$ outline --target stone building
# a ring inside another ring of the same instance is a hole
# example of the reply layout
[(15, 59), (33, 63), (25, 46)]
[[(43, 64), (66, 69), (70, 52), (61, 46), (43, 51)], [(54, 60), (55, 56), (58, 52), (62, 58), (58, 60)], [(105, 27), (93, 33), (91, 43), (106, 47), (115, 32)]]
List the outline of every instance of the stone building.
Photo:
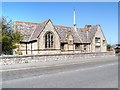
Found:
[(54, 25), (50, 19), (45, 21), (41, 23), (23, 22), (19, 21), (15, 21), (14, 24), (14, 28), (15, 30), (19, 30), (24, 36), (24, 37), (20, 44), (18, 49), (15, 50), (16, 52), (19, 51), (24, 55), (25, 54), (40, 54), (63, 53), (76, 52), (74, 53), (91, 52), (106, 52), (106, 48), (107, 44), (104, 34), (102, 31), (101, 26), (99, 25), (91, 26), (93, 25), (85, 25), (85, 27), (83, 28), (77, 28), (76, 25), (75, 10), (74, 13), (74, 26), (72, 27), (66, 26), (62, 26)]

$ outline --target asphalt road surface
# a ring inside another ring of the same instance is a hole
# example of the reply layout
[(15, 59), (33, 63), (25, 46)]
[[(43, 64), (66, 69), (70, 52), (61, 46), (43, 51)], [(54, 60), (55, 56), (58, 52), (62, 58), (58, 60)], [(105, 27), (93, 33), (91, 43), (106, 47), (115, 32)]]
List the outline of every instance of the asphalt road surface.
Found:
[(97, 60), (85, 63), (77, 63), (61, 65), (52, 66), (40, 68), (39, 67), (35, 68), (21, 70), (3, 71), (2, 74), (2, 88), (118, 88), (118, 57), (114, 57), (116, 56), (113, 57), (101, 58), (100, 57), (98, 61), (96, 58), (92, 58)]

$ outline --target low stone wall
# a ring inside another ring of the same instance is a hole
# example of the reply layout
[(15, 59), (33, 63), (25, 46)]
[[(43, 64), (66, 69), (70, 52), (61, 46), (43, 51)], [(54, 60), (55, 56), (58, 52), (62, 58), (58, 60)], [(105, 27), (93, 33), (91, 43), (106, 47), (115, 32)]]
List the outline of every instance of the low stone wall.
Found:
[(102, 52), (98, 53), (75, 53), (61, 54), (55, 54), (41, 55), (23, 55), (9, 56), (1, 56), (0, 59), (0, 61), (1, 59), (0, 64), (5, 65), (13, 64), (20, 63), (18, 64), (25, 63), (40, 62), (46, 61), (61, 60), (69, 60), (74, 59), (72, 60), (76, 59), (87, 58), (99, 57), (103, 57), (108, 56), (115, 55), (114, 52)]

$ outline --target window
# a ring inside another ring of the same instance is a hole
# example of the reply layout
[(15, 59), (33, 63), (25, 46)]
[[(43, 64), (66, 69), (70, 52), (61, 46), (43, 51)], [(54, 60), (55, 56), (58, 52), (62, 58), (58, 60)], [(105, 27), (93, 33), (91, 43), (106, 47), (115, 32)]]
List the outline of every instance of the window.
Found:
[(53, 48), (53, 34), (50, 32), (48, 32), (45, 36), (45, 48)]
[(69, 44), (73, 44), (73, 40), (69, 40), (68, 43)]
[(95, 37), (95, 41), (96, 43), (100, 43), (100, 38), (99, 37)]
[(100, 52), (101, 48), (100, 46), (95, 46), (95, 48), (96, 52)]
[(103, 45), (105, 45), (105, 40), (103, 40)]
[(80, 49), (80, 45), (78, 44), (76, 44), (75, 47), (75, 49), (79, 50)]
[(87, 46), (87, 45), (84, 45), (84, 49), (86, 52)]
[(63, 51), (64, 47), (64, 44), (62, 42), (61, 44), (61, 48)]

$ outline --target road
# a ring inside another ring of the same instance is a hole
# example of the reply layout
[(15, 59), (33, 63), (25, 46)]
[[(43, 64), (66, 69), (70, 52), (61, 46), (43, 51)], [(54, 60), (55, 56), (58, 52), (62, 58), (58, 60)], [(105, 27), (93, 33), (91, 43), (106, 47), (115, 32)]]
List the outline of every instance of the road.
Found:
[(96, 59), (98, 58), (92, 58), (97, 60), (85, 63), (77, 63), (58, 65), (46, 67), (42, 67), (44, 68), (39, 67), (28, 69), (5, 71), (2, 72), (2, 87), (5, 88), (118, 88), (118, 57), (108, 57), (106, 58), (99, 58), (99, 60)]

